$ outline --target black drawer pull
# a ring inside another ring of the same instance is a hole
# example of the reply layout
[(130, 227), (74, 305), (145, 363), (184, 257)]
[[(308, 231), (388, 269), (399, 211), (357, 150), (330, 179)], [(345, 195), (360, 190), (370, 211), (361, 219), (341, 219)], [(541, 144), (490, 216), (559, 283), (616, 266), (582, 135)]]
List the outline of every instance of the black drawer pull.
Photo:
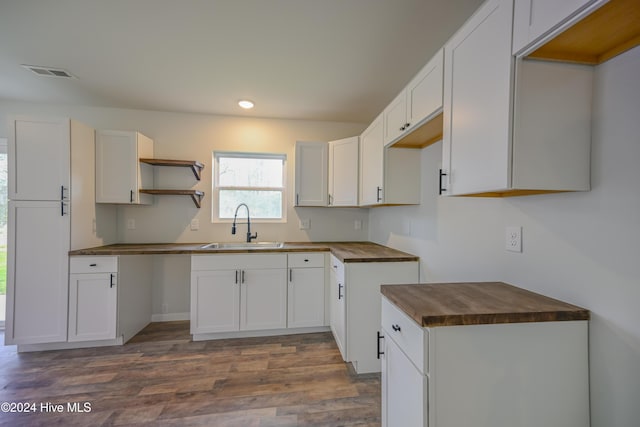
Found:
[(96, 267), (98, 265), (95, 263), (93, 263), (88, 266), (92, 267)]

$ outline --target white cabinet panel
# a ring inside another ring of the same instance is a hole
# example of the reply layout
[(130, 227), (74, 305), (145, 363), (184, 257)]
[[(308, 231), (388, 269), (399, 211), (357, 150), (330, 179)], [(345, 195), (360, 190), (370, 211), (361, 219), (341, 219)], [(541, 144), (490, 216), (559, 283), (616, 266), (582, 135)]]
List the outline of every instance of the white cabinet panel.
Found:
[(10, 127), (9, 158), (12, 159), (9, 169), (9, 200), (61, 200), (63, 196), (67, 200), (70, 196), (69, 190), (70, 180), (70, 119), (50, 120), (19, 118), (13, 121)]
[(287, 328), (287, 288), (286, 269), (248, 269), (241, 272), (240, 325), (240, 330), (258, 330)]
[(360, 205), (375, 205), (383, 202), (384, 165), (384, 133), (383, 118), (380, 114), (362, 134), (360, 138), (361, 143), (360, 152)]
[(412, 131), (426, 119), (430, 118), (442, 109), (443, 95), (443, 68), (444, 54), (442, 48), (438, 52), (408, 84), (406, 90), (406, 103), (407, 121), (408, 125), (406, 132)]
[(346, 310), (345, 285), (344, 264), (335, 258), (332, 254), (330, 264), (330, 326), (335, 339), (342, 356), (343, 360), (348, 361), (346, 350), (346, 335), (347, 331), (346, 326)]
[(329, 206), (358, 206), (358, 201), (359, 143), (359, 137), (351, 137), (343, 139), (329, 142)]
[(313, 268), (289, 268), (288, 297), (288, 319), (287, 326), (291, 328), (296, 327), (307, 327), (324, 326), (325, 303), (325, 285), (324, 266)]
[(71, 274), (69, 285), (69, 330), (68, 341), (90, 341), (116, 338), (117, 312), (117, 273), (96, 273), (94, 274)]
[(384, 121), (384, 141), (385, 145), (403, 134), (410, 124), (407, 120), (407, 109), (406, 92), (404, 89), (385, 109), (383, 113)]
[(191, 272), (191, 334), (216, 332), (237, 331), (240, 327), (240, 279), (238, 270), (215, 270), (211, 271), (205, 271)]
[(488, 0), (450, 40), (445, 47), (445, 74), (443, 156), (443, 167), (448, 175), (447, 195), (475, 193), (510, 187), (510, 135), (512, 67), (511, 38), (513, 0)]
[(10, 201), (9, 205), (8, 266), (6, 344), (28, 344), (61, 342), (67, 340), (68, 275), (68, 255), (70, 240), (70, 222), (68, 214), (61, 215), (61, 202)]
[(295, 206), (327, 206), (328, 202), (328, 146), (326, 142), (307, 142), (297, 141), (295, 147), (296, 158), (295, 165)]
[(96, 203), (138, 204), (153, 204), (153, 195), (139, 194), (139, 189), (153, 189), (153, 170), (151, 165), (139, 163), (139, 158), (153, 158), (153, 141), (147, 137), (137, 132), (101, 130), (97, 132), (96, 145)]

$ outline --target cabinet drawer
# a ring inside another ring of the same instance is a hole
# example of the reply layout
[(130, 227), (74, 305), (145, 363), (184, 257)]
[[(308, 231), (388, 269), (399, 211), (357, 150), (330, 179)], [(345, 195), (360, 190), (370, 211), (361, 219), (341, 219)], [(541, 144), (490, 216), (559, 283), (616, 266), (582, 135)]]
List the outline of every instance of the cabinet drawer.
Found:
[(213, 270), (248, 269), (254, 268), (261, 269), (276, 269), (280, 268), (287, 269), (287, 256), (282, 252), (277, 254), (240, 254), (192, 255), (191, 260), (191, 271)]
[(424, 374), (428, 373), (428, 330), (421, 327), (412, 319), (410, 318), (384, 297), (382, 297), (382, 311), (381, 318), (382, 328), (384, 329), (385, 339), (392, 339)]
[(305, 253), (288, 253), (288, 267), (291, 268), (320, 267), (324, 267), (325, 263), (325, 257), (324, 253), (312, 253), (309, 252)]
[(93, 273), (114, 272), (118, 271), (118, 256), (78, 256), (76, 257), (70, 257), (70, 274), (85, 273)]

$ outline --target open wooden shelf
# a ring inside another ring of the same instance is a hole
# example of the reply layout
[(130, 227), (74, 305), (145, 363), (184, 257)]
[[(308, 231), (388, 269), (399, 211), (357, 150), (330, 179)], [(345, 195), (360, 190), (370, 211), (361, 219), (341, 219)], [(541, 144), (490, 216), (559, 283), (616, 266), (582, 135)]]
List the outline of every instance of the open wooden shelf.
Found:
[(139, 161), (148, 164), (156, 166), (186, 167), (189, 167), (192, 171), (197, 180), (201, 180), (201, 172), (204, 168), (204, 164), (197, 161), (187, 160), (178, 160), (162, 159), (140, 158)]
[(197, 190), (187, 190), (165, 189), (140, 189), (139, 192), (142, 193), (154, 195), (187, 195), (191, 197), (193, 201), (197, 208), (201, 208), (201, 201), (204, 196), (204, 192)]
[(640, 44), (640, 0), (611, 0), (531, 53), (528, 57), (541, 59), (597, 65), (604, 62)]

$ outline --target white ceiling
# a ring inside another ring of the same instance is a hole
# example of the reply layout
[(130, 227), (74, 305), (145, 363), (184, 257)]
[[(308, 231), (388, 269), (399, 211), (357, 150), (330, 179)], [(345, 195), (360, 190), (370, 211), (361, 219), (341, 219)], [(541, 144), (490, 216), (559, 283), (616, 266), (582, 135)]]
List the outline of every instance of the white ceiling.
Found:
[[(482, 0), (50, 0), (0, 0), (0, 99), (45, 103), (113, 107), (196, 113), (247, 115), (261, 117), (362, 122), (370, 122), (479, 5)], [(66, 69), (78, 79), (64, 79), (38, 76), (23, 68), (21, 64), (40, 65)], [(251, 98), (257, 105), (250, 113), (242, 110), (236, 105), (240, 98)]]

